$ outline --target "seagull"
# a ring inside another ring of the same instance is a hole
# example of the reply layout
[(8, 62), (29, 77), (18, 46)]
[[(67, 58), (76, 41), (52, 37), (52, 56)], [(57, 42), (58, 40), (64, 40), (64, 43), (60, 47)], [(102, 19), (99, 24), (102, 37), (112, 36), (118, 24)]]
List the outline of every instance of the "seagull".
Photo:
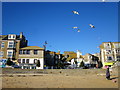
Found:
[(106, 0), (102, 0), (102, 2), (106, 2)]
[(72, 11), (73, 13), (78, 15), (80, 14), (76, 11)]
[(88, 25), (92, 28), (95, 28), (95, 26), (91, 24)]
[(76, 29), (79, 27), (76, 26), (71, 28)]
[(78, 29), (78, 32), (80, 32), (80, 29)]

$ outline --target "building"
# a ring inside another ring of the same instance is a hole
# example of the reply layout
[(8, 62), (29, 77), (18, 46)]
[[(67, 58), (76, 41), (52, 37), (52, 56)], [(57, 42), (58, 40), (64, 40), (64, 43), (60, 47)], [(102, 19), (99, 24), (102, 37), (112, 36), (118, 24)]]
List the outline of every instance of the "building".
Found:
[(60, 54), (60, 51), (56, 52), (47, 50), (46, 52), (45, 50), (45, 56), (44, 54), (45, 58), (44, 61), (45, 59), (45, 68), (48, 69), (60, 69), (61, 67), (61, 69), (65, 68), (65, 66), (66, 62), (65, 64), (66, 57), (62, 54)]
[(69, 63), (71, 64), (67, 67), (73, 68), (77, 68), (77, 56), (76, 52), (70, 51), (64, 51), (64, 56), (67, 56), (67, 60), (66, 58), (67, 63)]
[(111, 66), (115, 63), (113, 62), (120, 61), (120, 42), (103, 42), (100, 46), (100, 58), (103, 64), (103, 67), (105, 67), (109, 65), (110, 66)]
[(81, 50), (77, 50), (77, 67), (80, 67), (80, 64), (83, 60), (82, 52), (79, 51)]
[(37, 46), (27, 46), (28, 41), (26, 39), (22, 32), (21, 31), (20, 35), (12, 34), (4, 35), (0, 35), (0, 40), (1, 38), (0, 45), (0, 64), (1, 64), (0, 66), (2, 67), (4, 66), (5, 68), (5, 62), (7, 62), (9, 60), (13, 62), (12, 65), (18, 65), (22, 67), (20, 68), (31, 69), (43, 69), (44, 63), (44, 49)]
[(21, 31), (20, 35), (13, 34), (5, 35), (0, 35), (0, 41), (1, 39), (0, 44), (0, 56), (2, 59), (3, 60), (7, 60), (8, 59), (14, 62), (16, 62), (18, 58), (19, 54), (19, 49), (23, 47), (27, 46), (27, 42), (28, 42), (22, 32)]
[(96, 56), (92, 54), (88, 53), (87, 54), (83, 56), (84, 60), (84, 62), (87, 66), (88, 67), (92, 67), (92, 68), (96, 67), (97, 63), (98, 65), (99, 57)]
[(57, 61), (56, 62), (57, 55), (56, 57), (56, 52), (51, 51), (47, 50), (47, 52), (46, 50), (44, 55), (45, 59), (44, 57), (45, 65), (46, 70), (47, 69), (51, 69), (55, 68)]
[[(20, 67), (21, 65), (22, 69), (43, 69), (44, 67), (43, 68), (44, 64), (44, 49), (37, 46), (29, 46), (21, 48), (20, 47), (19, 54), (18, 63)], [(39, 66), (36, 65), (39, 64)]]

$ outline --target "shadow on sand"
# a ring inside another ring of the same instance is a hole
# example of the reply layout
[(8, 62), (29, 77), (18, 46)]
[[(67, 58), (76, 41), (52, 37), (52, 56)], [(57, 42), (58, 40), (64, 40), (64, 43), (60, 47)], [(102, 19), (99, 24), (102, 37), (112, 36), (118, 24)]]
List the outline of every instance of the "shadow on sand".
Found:
[(110, 78), (109, 80), (117, 79), (119, 77), (112, 77), (114, 78)]

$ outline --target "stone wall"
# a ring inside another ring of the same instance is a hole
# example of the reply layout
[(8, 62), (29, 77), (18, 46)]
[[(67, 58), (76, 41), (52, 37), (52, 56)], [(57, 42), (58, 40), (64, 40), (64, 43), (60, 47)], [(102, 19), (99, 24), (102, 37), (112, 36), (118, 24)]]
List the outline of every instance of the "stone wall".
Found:
[[(69, 75), (105, 75), (106, 73), (106, 69), (15, 69), (7, 68), (3, 68), (2, 70), (2, 74), (54, 74)], [(111, 75), (118, 75), (118, 70), (120, 69), (116, 68), (113, 68)]]

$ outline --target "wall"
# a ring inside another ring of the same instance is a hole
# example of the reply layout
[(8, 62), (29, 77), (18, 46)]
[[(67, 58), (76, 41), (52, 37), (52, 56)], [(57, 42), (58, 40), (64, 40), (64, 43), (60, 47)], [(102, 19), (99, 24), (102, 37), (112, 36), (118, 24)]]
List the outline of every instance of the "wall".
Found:
[[(77, 76), (82, 75), (80, 76), (89, 75), (105, 75), (106, 71), (105, 69), (13, 69), (3, 68), (2, 71), (3, 74), (24, 74), (22, 73), (27, 74), (54, 74), (58, 75), (56, 74), (67, 75), (76, 75)], [(117, 71), (114, 71), (113, 75), (118, 75), (118, 69), (114, 69)]]

